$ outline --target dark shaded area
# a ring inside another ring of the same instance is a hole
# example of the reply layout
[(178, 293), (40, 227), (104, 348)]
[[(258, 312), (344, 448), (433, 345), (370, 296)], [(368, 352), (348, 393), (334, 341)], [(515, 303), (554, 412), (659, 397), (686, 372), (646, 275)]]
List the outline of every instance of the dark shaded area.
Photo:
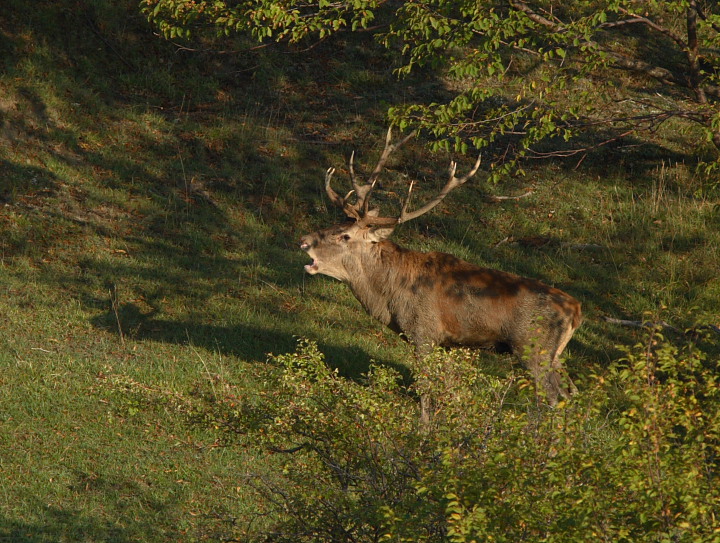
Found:
[[(104, 506), (115, 513), (109, 519), (107, 514), (90, 515), (87, 511), (76, 511), (36, 500), (35, 508), (38, 517), (43, 519), (33, 523), (0, 517), (0, 541), (10, 543), (54, 543), (60, 541), (104, 541), (110, 543), (128, 543), (140, 541), (162, 541), (184, 537), (178, 528), (173, 528), (172, 518), (177, 518), (179, 513), (172, 504), (157, 502), (148, 488), (143, 489), (136, 482), (129, 480), (111, 480), (104, 477), (95, 476), (91, 478), (78, 474), (77, 485), (82, 487), (82, 491), (101, 495)], [(142, 502), (148, 514), (144, 519), (131, 518), (123, 514), (123, 498)], [(164, 522), (157, 522), (161, 517)]]
[[(670, 166), (680, 164), (695, 167), (703, 160), (712, 160), (711, 157), (698, 155), (698, 149), (680, 152), (636, 136), (629, 135), (618, 137), (624, 128), (621, 126), (614, 129), (581, 130), (574, 138), (567, 142), (560, 138), (550, 138), (534, 149), (538, 155), (531, 155), (524, 161), (528, 168), (536, 167), (545, 167), (549, 164), (558, 166), (563, 171), (569, 173), (578, 169), (597, 179), (613, 178), (618, 173), (633, 179), (633, 186), (647, 188), (653, 180), (659, 164)], [(556, 153), (560, 156), (543, 158), (543, 153)], [(680, 187), (669, 186), (670, 191)]]
[[(178, 322), (143, 312), (140, 308), (132, 304), (124, 304), (115, 312), (111, 310), (92, 319), (93, 325), (119, 335), (121, 330), (132, 340), (155, 341), (173, 344), (185, 344), (259, 363), (267, 363), (269, 355), (293, 352), (297, 349), (297, 335), (250, 324), (221, 325), (203, 324), (196, 322)], [(325, 355), (328, 363), (333, 367), (342, 360), (342, 366), (338, 367), (341, 374), (348, 378), (359, 379), (368, 372), (372, 360), (368, 353), (356, 346), (337, 345), (317, 338), (320, 351)], [(375, 360), (375, 362), (394, 368), (407, 378), (409, 374), (407, 368), (385, 360)]]
[(21, 201), (23, 196), (27, 195), (29, 196), (46, 195), (54, 193), (57, 189), (56, 179), (51, 172), (44, 169), (33, 166), (24, 166), (0, 159), (0, 176), (4, 182), (0, 186), (0, 204)]

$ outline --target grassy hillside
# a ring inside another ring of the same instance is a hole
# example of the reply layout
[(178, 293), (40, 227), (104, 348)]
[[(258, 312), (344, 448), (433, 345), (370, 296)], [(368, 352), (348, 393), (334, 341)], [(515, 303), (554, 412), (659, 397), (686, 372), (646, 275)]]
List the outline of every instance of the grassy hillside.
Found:
[[(374, 360), (398, 369), (410, 383), (407, 345), (367, 317), (345, 287), (327, 278), (304, 276), (299, 236), (338, 219), (323, 194), (324, 169), (342, 165), (353, 148), (368, 165), (381, 147), (386, 106), (442, 91), (441, 82), (425, 79), (398, 81), (392, 76), (381, 53), (348, 40), (322, 44), (309, 53), (274, 50), (252, 51), (240, 40), (223, 53), (183, 50), (155, 37), (132, 2), (79, 1), (39, 2), (9, 1), (0, 14), (0, 446), (0, 539), (11, 541), (171, 541), (227, 538), (257, 505), (241, 483), (242, 473), (273, 470), (274, 459), (262, 457), (252, 445), (226, 447), (208, 426), (190, 425), (167, 406), (149, 406), (123, 388), (187, 395), (207, 393), (252, 396), (264, 380), (267, 354), (294, 351), (297, 336), (316, 340), (330, 364), (348, 379), (358, 379)], [(477, 263), (535, 277), (564, 289), (582, 301), (587, 320), (568, 347), (567, 364), (579, 385), (619, 356), (616, 345), (635, 343), (639, 331), (606, 323), (601, 317), (664, 320), (679, 328), (720, 323), (720, 216), (716, 189), (693, 173), (693, 136), (667, 125), (654, 142), (607, 149), (582, 161), (529, 163), (526, 175), (496, 187), (479, 180), (451, 197), (435, 212), (401, 229), (395, 239), (421, 250), (444, 250)], [(449, 157), (429, 155), (419, 142), (408, 148), (391, 166), (390, 179), (418, 178), (426, 195), (440, 183)], [(500, 375), (510, 371), (510, 359), (482, 353), (478, 360)], [(521, 200), (488, 204), (486, 194), (517, 194), (531, 188), (535, 194)]]

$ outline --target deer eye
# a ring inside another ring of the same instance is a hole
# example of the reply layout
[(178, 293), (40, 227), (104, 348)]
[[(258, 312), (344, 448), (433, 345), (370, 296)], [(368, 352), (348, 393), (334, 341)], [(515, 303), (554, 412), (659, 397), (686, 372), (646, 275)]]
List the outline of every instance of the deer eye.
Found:
[(351, 238), (352, 237), (348, 234), (344, 234), (339, 238), (344, 241), (349, 241)]

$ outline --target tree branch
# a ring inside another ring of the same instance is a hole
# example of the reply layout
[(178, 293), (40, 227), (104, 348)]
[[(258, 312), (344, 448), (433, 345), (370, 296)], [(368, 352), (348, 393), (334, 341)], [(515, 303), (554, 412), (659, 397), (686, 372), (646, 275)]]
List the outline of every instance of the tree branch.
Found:
[(518, 200), (529, 196), (533, 194), (533, 190), (529, 190), (524, 193), (519, 195), (513, 196), (490, 195), (486, 195), (485, 198), (486, 201), (494, 203), (509, 200)]
[(670, 330), (677, 333), (681, 333), (681, 331), (673, 326), (664, 321), (638, 321), (614, 318), (610, 317), (603, 317), (603, 320), (610, 323), (625, 326), (637, 328), (658, 328), (666, 330)]
[(632, 12), (623, 8), (617, 8), (620, 12), (642, 23), (656, 31), (668, 37), (684, 50), (687, 46), (687, 45), (683, 38), (670, 30), (657, 24), (653, 21), (647, 18)]
[(620, 319), (604, 316), (603, 320), (609, 323), (624, 326), (639, 328), (659, 328), (665, 330), (669, 330), (679, 334), (686, 334), (696, 332), (700, 330), (709, 330), (719, 335), (720, 335), (720, 327), (711, 324), (705, 325), (700, 325), (689, 329), (684, 332), (664, 321), (639, 321)]
[(297, 446), (285, 449), (280, 448), (276, 447), (271, 447), (267, 448), (272, 452), (275, 453), (292, 454), (300, 451), (306, 448), (310, 448), (309, 443), (304, 443)]
[(687, 25), (688, 41), (686, 53), (690, 70), (690, 84), (695, 90), (697, 100), (701, 104), (707, 104), (707, 97), (701, 83), (701, 72), (699, 56), (699, 47), (697, 29), (697, 4), (696, 0), (691, 0), (686, 11), (687, 19)]
[(516, 9), (526, 14), (529, 19), (556, 32), (564, 32), (565, 30), (562, 26), (553, 22), (536, 12), (523, 1), (511, 1), (510, 4)]
[(720, 33), (720, 26), (715, 23), (711, 22), (709, 22), (706, 15), (702, 9), (701, 6), (696, 4), (697, 15), (701, 18), (704, 22), (709, 23), (710, 27), (718, 33)]
[[(622, 8), (618, 11), (632, 18), (626, 20), (600, 24), (597, 29), (607, 29), (616, 27), (626, 24), (643, 24), (669, 38), (688, 56), (690, 76), (689, 80), (678, 77), (669, 70), (642, 60), (629, 58), (590, 39), (585, 40), (585, 43), (610, 56), (617, 68), (644, 74), (657, 80), (664, 84), (673, 85), (694, 91), (698, 102), (702, 104), (707, 103), (707, 95), (720, 99), (720, 87), (701, 83), (698, 48), (696, 16), (700, 16), (703, 20), (707, 20), (694, 0), (687, 9), (688, 23), (688, 43), (681, 36), (645, 17), (641, 16)], [(522, 0), (510, 1), (511, 6), (523, 13), (531, 20), (556, 33), (568, 33), (566, 28), (548, 19), (535, 11)], [(713, 24), (714, 29), (720, 32), (720, 28)]]

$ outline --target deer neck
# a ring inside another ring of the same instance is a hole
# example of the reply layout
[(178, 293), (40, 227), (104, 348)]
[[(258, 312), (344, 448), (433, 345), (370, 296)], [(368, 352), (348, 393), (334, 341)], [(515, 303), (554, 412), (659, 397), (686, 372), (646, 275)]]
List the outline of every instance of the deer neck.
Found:
[(348, 274), (349, 278), (347, 282), (354, 295), (370, 315), (387, 325), (391, 326), (394, 321), (393, 310), (398, 296), (404, 297), (401, 281), (402, 271), (405, 267), (404, 263), (411, 251), (402, 248), (392, 242), (385, 240), (375, 244), (367, 251), (356, 258)]

